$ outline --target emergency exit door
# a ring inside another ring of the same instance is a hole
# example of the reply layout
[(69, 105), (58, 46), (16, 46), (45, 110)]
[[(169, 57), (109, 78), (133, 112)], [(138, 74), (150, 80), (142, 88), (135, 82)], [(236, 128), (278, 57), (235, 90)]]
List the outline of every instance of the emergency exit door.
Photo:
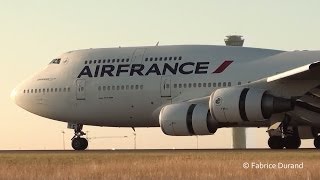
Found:
[(86, 95), (85, 91), (85, 87), (86, 83), (84, 79), (80, 79), (76, 80), (76, 99), (79, 100), (85, 100), (86, 98), (85, 93)]
[(171, 77), (169, 76), (162, 76), (161, 79), (161, 83), (160, 87), (161, 89), (160, 88), (161, 93), (161, 97), (171, 97)]

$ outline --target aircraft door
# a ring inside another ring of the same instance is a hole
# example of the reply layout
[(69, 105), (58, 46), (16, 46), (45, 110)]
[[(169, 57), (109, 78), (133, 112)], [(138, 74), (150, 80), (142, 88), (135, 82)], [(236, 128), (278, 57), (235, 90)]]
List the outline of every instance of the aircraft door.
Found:
[(85, 87), (86, 81), (83, 79), (80, 79), (76, 80), (76, 99), (79, 100), (85, 100), (86, 96), (85, 98)]
[(161, 93), (161, 97), (171, 97), (171, 77), (169, 76), (162, 76), (161, 79), (161, 84), (160, 88), (162, 89), (160, 89)]
[(137, 48), (134, 52), (132, 56), (131, 63), (132, 64), (142, 64), (143, 57), (146, 50), (146, 48)]

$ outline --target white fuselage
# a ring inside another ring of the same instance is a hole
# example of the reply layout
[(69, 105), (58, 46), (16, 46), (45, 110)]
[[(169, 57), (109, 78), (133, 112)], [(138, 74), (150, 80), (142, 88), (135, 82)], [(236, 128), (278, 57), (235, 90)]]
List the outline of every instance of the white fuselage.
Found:
[[(23, 108), (37, 115), (60, 121), (100, 126), (127, 127), (154, 127), (159, 126), (159, 113), (162, 107), (167, 104), (208, 96), (216, 89), (231, 86), (235, 86), (253, 81), (319, 60), (320, 56), (320, 51), (308, 51), (286, 52), (282, 51), (251, 48), (216, 46), (190, 45), (183, 45), (179, 46), (166, 46), (98, 49), (77, 50), (65, 53), (59, 57), (60, 63), (54, 62), (19, 85), (14, 91), (13, 95), (16, 103)], [(297, 87), (296, 91), (286, 90), (277, 93), (278, 95), (293, 94), (301, 87)]]

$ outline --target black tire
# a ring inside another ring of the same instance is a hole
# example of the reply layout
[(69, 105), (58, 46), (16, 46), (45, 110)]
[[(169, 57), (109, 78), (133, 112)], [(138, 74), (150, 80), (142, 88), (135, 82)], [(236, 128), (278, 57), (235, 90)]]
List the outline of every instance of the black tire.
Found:
[(81, 138), (82, 144), (82, 150), (86, 150), (88, 146), (88, 142), (87, 139), (83, 138)]
[(315, 149), (320, 149), (320, 136), (318, 136), (314, 138), (314, 146), (317, 148)]
[(280, 136), (271, 136), (268, 141), (268, 144), (271, 149), (283, 149), (284, 147), (284, 142), (282, 137)]
[(72, 140), (72, 146), (74, 150), (85, 150), (88, 146), (88, 141), (84, 138), (76, 138)]
[(296, 136), (289, 136), (284, 139), (286, 150), (287, 149), (297, 149), (299, 148), (301, 144), (301, 140), (300, 137)]

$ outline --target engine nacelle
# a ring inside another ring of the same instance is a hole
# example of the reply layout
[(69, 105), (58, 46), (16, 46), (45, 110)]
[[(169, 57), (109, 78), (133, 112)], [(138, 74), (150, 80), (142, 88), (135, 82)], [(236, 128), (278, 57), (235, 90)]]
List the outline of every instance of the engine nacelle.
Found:
[(218, 123), (212, 117), (209, 112), (208, 105), (200, 104), (181, 103), (177, 104), (174, 104), (163, 107), (160, 113), (159, 118), (161, 128), (164, 133), (168, 135), (177, 136), (203, 135), (209, 135), (214, 134), (218, 127)]
[(292, 110), (294, 105), (293, 101), (291, 99), (287, 99), (274, 96), (270, 94), (265, 90), (261, 89), (251, 89), (243, 87), (232, 87), (230, 88), (226, 88), (218, 89), (211, 94), (209, 103), (211, 115), (219, 122), (229, 122), (252, 121), (259, 121), (269, 119), (273, 113), (279, 113)]

